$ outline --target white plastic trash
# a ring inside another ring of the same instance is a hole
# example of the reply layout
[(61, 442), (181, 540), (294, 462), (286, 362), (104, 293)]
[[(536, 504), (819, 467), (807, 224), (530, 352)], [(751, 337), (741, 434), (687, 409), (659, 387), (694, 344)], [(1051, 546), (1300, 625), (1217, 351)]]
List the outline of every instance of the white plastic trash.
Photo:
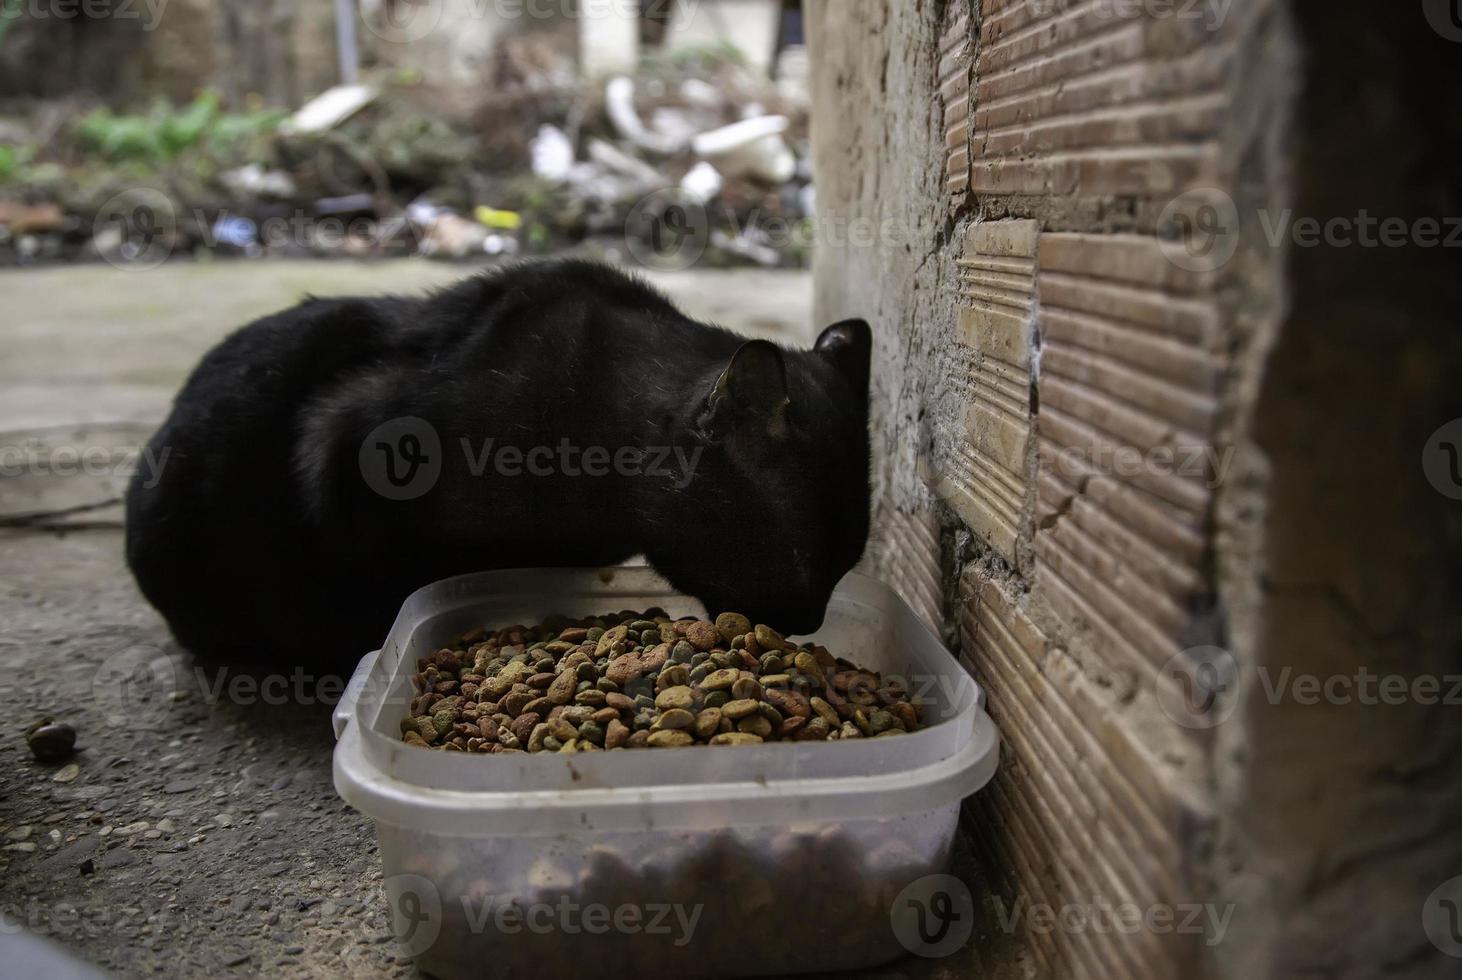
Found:
[(483, 755), (429, 751), (400, 742), (398, 724), (407, 711), (417, 659), (472, 627), (537, 622), (554, 613), (575, 617), (659, 606), (672, 616), (704, 613), (698, 603), (676, 593), (649, 568), (617, 569), (498, 571), (450, 579), (419, 590), (406, 601), (381, 651), (363, 658), (335, 713), (334, 783), (343, 800), (375, 820), (394, 932), (421, 969), (436, 977), (533, 977), (578, 975), (589, 962), (598, 976), (747, 976), (815, 971), (837, 974), (890, 961), (906, 953), (895, 932), (895, 898), (915, 881), (947, 871), (961, 801), (987, 783), (997, 767), (999, 738), (974, 682), (927, 627), (886, 585), (853, 573), (834, 592), (824, 628), (810, 638), (851, 660), (898, 679), (926, 704), (923, 730), (895, 738), (589, 753)]

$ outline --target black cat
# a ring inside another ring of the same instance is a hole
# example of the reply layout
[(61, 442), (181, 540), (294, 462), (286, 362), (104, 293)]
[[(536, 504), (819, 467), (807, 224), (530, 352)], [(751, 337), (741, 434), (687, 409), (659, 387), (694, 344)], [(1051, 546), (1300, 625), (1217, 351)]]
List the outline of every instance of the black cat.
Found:
[(127, 493), (127, 558), (143, 593), (165, 616), (180, 643), (201, 655), (243, 660), (343, 661), (379, 646), (405, 595), (439, 578), (489, 568), (608, 565), (641, 552), (678, 589), (701, 599), (712, 612), (737, 611), (796, 635), (821, 624), (830, 592), (865, 549), (869, 511), (868, 382), (871, 335), (861, 319), (831, 325), (810, 352), (792, 352), (692, 320), (643, 282), (594, 263), (564, 261), (524, 265), (470, 279), (428, 298), (314, 299), (240, 329), (203, 358), (149, 448), (158, 470), (139, 469)]

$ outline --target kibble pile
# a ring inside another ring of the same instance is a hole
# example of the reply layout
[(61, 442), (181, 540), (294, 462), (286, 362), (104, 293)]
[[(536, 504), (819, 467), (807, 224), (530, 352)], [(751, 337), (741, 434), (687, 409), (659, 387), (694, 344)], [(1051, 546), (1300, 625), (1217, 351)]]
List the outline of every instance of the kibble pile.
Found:
[(621, 748), (740, 745), (785, 740), (828, 740), (901, 735), (919, 728), (920, 709), (899, 685), (811, 644), (793, 645), (772, 629), (734, 613), (721, 614), (714, 622), (691, 619), (671, 620), (658, 609), (569, 622), (551, 620), (534, 627), (515, 625), (491, 633), (479, 627), (420, 661), (414, 679), (418, 693), (401, 725), (404, 742), (436, 749), (485, 753), (591, 751)]

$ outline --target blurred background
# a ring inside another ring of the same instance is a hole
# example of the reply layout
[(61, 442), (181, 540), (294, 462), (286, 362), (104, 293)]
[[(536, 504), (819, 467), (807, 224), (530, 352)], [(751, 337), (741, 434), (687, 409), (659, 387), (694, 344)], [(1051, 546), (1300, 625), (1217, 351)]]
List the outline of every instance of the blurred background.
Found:
[[(692, 3), (621, 0), (342, 0), (304, 4), (224, 0), (6, 0), (0, 7), (0, 263), (30, 265), (98, 258), (135, 267), (173, 257), (364, 257), (421, 255), (455, 260), (569, 251), (615, 259), (625, 254), (628, 219), (630, 244), (652, 265), (805, 266), (811, 237), (799, 227), (812, 207), (807, 124), (807, 61), (799, 3), (771, 0)], [(714, 206), (710, 229), (664, 211), (680, 199)]]

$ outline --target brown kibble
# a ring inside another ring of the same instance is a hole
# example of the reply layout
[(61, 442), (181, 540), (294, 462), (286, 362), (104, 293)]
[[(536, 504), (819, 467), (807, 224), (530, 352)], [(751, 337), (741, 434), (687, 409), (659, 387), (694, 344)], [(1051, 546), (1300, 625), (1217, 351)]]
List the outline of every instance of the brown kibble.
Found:
[(772, 724), (766, 717), (756, 714), (742, 719), (736, 723), (736, 728), (739, 732), (756, 735), (763, 739), (771, 735), (773, 729)]
[(900, 701), (893, 705), (890, 709), (903, 724), (908, 731), (915, 731), (919, 725), (917, 711), (914, 705), (906, 701)]
[(810, 702), (811, 709), (830, 726), (836, 727), (841, 724), (841, 719), (829, 702), (820, 697), (811, 697)]
[(615, 643), (624, 641), (628, 631), (628, 627), (625, 623), (606, 630), (597, 642), (594, 653), (595, 659), (606, 655)]
[(690, 709), (694, 702), (694, 695), (690, 686), (674, 686), (663, 690), (655, 697), (655, 705), (659, 710), (682, 709)]
[(670, 644), (662, 643), (648, 650), (636, 650), (622, 655), (611, 660), (604, 674), (611, 681), (621, 687), (644, 674), (659, 670), (669, 658)]
[(704, 709), (696, 715), (694, 727), (695, 733), (698, 738), (707, 739), (718, 731), (722, 718), (722, 709), (713, 707)]
[(810, 716), (811, 710), (808, 697), (799, 691), (775, 688), (766, 690), (764, 694), (764, 700), (776, 708), (784, 716), (790, 715), (805, 718)]
[(695, 717), (689, 710), (681, 708), (673, 708), (666, 711), (655, 720), (653, 727), (658, 730), (669, 729), (689, 729), (695, 722)]
[(757, 624), (754, 629), (754, 637), (762, 652), (778, 652), (786, 648), (785, 638), (775, 630), (763, 624)]
[(547, 698), (552, 702), (559, 705), (566, 704), (573, 698), (578, 682), (576, 673), (571, 668), (561, 671), (554, 679), (547, 692)]
[(778, 732), (780, 738), (789, 738), (795, 735), (807, 722), (807, 717), (793, 715), (785, 718), (779, 727)]
[(704, 621), (697, 621), (690, 624), (685, 631), (685, 639), (699, 651), (704, 652), (712, 650), (720, 641), (720, 635), (714, 625)]
[(825, 718), (820, 715), (809, 720), (793, 735), (798, 741), (814, 740), (826, 740), (833, 728)]
[(721, 710), (724, 716), (736, 722), (757, 712), (759, 704), (755, 699), (747, 699), (733, 700), (724, 705)]
[(515, 717), (509, 728), (519, 741), (526, 744), (534, 728), (542, 721), (542, 717), (536, 712), (526, 712)]
[(680, 747), (692, 745), (694, 740), (691, 734), (681, 730), (664, 729), (648, 734), (647, 744), (651, 747)]
[(728, 645), (738, 636), (744, 635), (752, 630), (752, 625), (746, 617), (736, 613), (721, 613), (715, 620), (715, 626), (722, 640)]
[(756, 734), (740, 732), (732, 732), (719, 734), (710, 739), (710, 744), (714, 746), (729, 745), (749, 745), (762, 743), (764, 739)]
[(609, 750), (625, 744), (630, 736), (630, 728), (620, 721), (615, 719), (608, 722), (605, 731), (605, 740), (604, 747)]
[(523, 712), (528, 704), (535, 700), (537, 696), (532, 692), (514, 692), (504, 696), (500, 703), (501, 709), (512, 717), (516, 717)]
[(710, 673), (700, 682), (700, 686), (704, 691), (725, 690), (730, 689), (740, 677), (740, 670), (733, 668), (723, 668)]

